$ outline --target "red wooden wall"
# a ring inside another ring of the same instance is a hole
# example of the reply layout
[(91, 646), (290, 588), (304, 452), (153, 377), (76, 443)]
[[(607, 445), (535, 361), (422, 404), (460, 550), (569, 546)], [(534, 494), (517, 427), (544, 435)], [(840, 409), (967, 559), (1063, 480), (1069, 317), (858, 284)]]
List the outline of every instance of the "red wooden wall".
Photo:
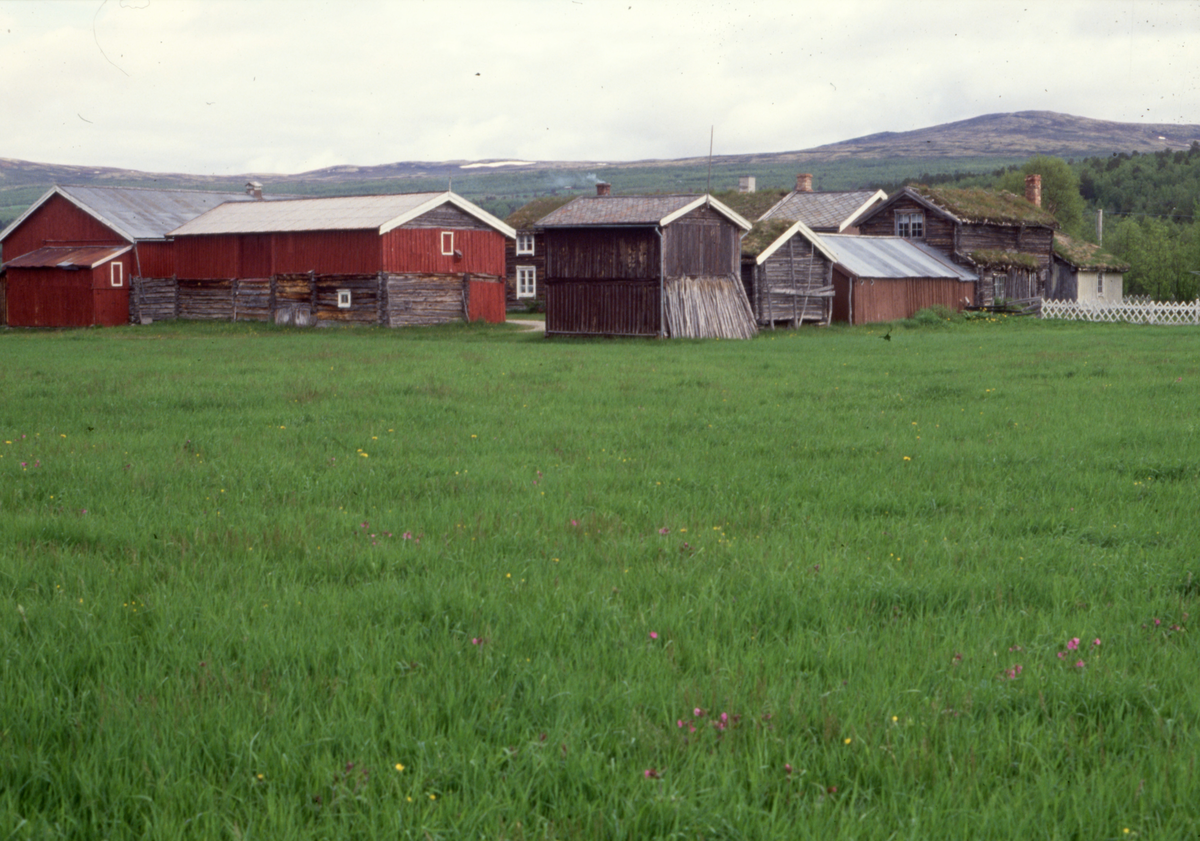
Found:
[[(7, 273), (8, 325), (22, 327), (120, 326), (129, 322), (129, 281), (132, 265), (132, 255), (127, 253), (116, 260), (107, 262), (93, 269), (72, 270), (49, 268), (10, 268)], [(111, 267), (114, 262), (122, 265), (122, 286), (111, 286)]]
[(382, 235), (382, 271), (402, 273), (454, 274), (469, 273), (489, 274), (504, 278), (506, 272), (505, 259), (505, 236), (496, 231), (482, 230), (448, 229), (454, 236), (453, 250), (460, 252), (463, 256), (442, 255), (442, 234), (447, 228), (398, 228)]
[(53, 195), (4, 240), (3, 246), (4, 260), (10, 260), (47, 245), (94, 244), (121, 244), (127, 242), (124, 238), (61, 196)]
[(468, 315), (470, 321), (483, 320), (489, 323), (504, 323), (506, 319), (506, 284), (501, 280), (490, 281), (470, 280)]

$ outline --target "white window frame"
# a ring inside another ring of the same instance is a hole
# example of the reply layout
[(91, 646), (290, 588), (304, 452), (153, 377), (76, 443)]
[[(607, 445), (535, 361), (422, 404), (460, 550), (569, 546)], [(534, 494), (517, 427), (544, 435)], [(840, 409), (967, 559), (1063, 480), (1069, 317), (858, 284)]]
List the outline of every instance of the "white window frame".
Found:
[(114, 262), (110, 264), (110, 285), (115, 288), (119, 287), (123, 287), (123, 264), (119, 262)]
[(519, 299), (536, 297), (537, 277), (536, 266), (515, 266), (516, 278), (516, 297)]
[(350, 309), (352, 305), (352, 294), (350, 289), (343, 289), (337, 289), (337, 307), (340, 309)]
[(904, 211), (895, 213), (895, 222), (896, 236), (909, 239), (924, 239), (924, 214), (918, 211)]
[(444, 256), (450, 256), (454, 255), (454, 231), (443, 231), (441, 234), (441, 254)]
[(1097, 272), (1097, 280), (1096, 289), (1098, 297), (1104, 297), (1104, 272)]
[(533, 255), (535, 252), (535, 244), (534, 235), (530, 233), (517, 233), (515, 254), (519, 255)]

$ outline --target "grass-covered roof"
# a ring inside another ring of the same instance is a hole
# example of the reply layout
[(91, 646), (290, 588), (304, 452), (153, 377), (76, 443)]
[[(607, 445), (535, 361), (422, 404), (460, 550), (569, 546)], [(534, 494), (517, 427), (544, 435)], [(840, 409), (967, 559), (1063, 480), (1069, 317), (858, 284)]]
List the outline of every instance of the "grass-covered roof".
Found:
[(558, 195), (554, 196), (545, 196), (535, 199), (512, 213), (505, 220), (507, 224), (516, 229), (528, 229), (538, 220), (561, 207), (577, 196), (571, 195)]
[(1054, 250), (1055, 254), (1076, 268), (1088, 271), (1105, 271), (1124, 272), (1129, 270), (1130, 266), (1114, 256), (1102, 250), (1100, 246), (1095, 244), (1073, 239), (1062, 233), (1054, 233)]
[(775, 241), (795, 223), (790, 221), (773, 219), (754, 223), (751, 229), (742, 240), (742, 256), (756, 257)]
[(782, 199), (788, 191), (780, 189), (769, 189), (755, 192), (741, 192), (737, 190), (728, 190), (711, 193), (713, 197), (752, 223)]
[(1054, 216), (1046, 210), (1033, 204), (1021, 196), (1002, 190), (988, 190), (981, 188), (930, 187), (923, 185), (913, 185), (911, 189), (932, 203), (944, 209), (962, 221), (977, 224), (987, 223), (1037, 225), (1049, 227), (1058, 227)]
[(997, 249), (984, 249), (970, 252), (967, 256), (976, 266), (992, 268), (1020, 268), (1035, 271), (1038, 267), (1038, 260), (1033, 254)]

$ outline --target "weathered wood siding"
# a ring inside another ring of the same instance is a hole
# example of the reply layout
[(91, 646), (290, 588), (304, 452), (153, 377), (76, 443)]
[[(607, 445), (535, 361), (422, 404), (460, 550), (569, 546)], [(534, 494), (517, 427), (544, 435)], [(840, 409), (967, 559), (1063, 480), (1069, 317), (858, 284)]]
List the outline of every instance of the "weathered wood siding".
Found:
[(653, 228), (576, 228), (546, 230), (545, 237), (548, 280), (658, 280), (660, 269), (658, 236)]
[(738, 228), (711, 208), (701, 207), (668, 225), (664, 231), (665, 277), (737, 276), (740, 257), (740, 240)]
[(974, 284), (950, 279), (921, 278), (881, 279), (853, 278), (834, 268), (834, 286), (838, 297), (833, 308), (834, 320), (849, 321), (856, 325), (891, 321), (910, 318), (919, 310), (938, 305), (959, 311), (974, 303)]
[(750, 301), (758, 324), (773, 326), (780, 323), (795, 326), (805, 323), (827, 324), (831, 319), (834, 294), (830, 262), (803, 236), (796, 234), (761, 265), (755, 265), (751, 273)]
[(140, 323), (176, 319), (178, 315), (178, 287), (174, 277), (134, 277), (131, 281), (129, 305), (129, 318), (131, 323)]
[(923, 205), (907, 197), (899, 199), (890, 207), (874, 216), (860, 226), (860, 233), (865, 236), (897, 236), (895, 217), (897, 213), (918, 212), (924, 214), (924, 236), (915, 240), (922, 241), (948, 255), (953, 255), (956, 249), (955, 231), (956, 223), (940, 214), (930, 210)]
[(661, 320), (661, 301), (658, 280), (571, 280), (549, 279), (546, 284), (546, 335), (563, 334), (607, 336), (659, 336)]
[(530, 234), (533, 238), (534, 254), (516, 254), (516, 240), (505, 239), (506, 287), (506, 300), (509, 307), (522, 307), (529, 298), (517, 298), (516, 271), (517, 266), (529, 266), (534, 268), (536, 272), (535, 300), (545, 301), (546, 257), (546, 248), (544, 234), (539, 230), (521, 229), (518, 234)]

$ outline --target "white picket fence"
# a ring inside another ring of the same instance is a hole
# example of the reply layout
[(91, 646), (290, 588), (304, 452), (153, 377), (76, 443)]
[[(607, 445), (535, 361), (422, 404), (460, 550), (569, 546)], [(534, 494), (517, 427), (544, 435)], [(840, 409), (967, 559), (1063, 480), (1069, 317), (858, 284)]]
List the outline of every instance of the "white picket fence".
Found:
[(1191, 325), (1200, 324), (1200, 299), (1192, 302), (1161, 302), (1143, 298), (1127, 298), (1119, 302), (1105, 303), (1044, 300), (1041, 309), (1041, 318), (1099, 322), (1119, 322), (1161, 325)]

